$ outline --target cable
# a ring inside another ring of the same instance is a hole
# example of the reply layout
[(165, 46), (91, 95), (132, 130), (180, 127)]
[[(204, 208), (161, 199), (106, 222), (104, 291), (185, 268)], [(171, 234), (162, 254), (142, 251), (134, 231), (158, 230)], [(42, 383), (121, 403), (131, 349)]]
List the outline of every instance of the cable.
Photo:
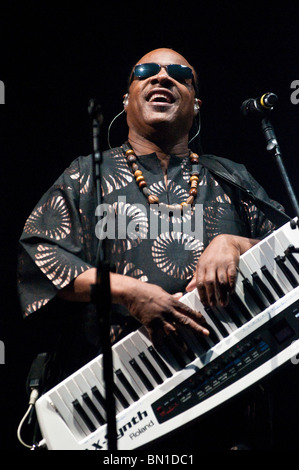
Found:
[(17, 437), (21, 444), (27, 448), (32, 448), (32, 445), (29, 445), (25, 443), (22, 439), (21, 434), (21, 429), (25, 421), (34, 407), (36, 401), (39, 395), (39, 394), (38, 390), (34, 388), (31, 392), (29, 402), (29, 406), (18, 427), (17, 432)]
[(108, 144), (110, 149), (112, 148), (110, 142), (110, 132), (112, 125), (117, 118), (122, 115), (125, 111), (124, 109), (114, 117), (110, 123), (108, 129), (107, 136)]

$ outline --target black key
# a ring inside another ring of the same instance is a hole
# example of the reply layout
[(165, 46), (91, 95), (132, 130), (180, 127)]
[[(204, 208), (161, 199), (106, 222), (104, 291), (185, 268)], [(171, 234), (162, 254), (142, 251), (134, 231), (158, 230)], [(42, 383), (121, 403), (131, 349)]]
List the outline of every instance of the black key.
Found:
[(286, 258), (281, 256), (277, 256), (275, 259), (276, 262), (280, 268), (283, 273), (290, 283), (294, 288), (298, 286), (298, 283), (292, 272), (290, 270), (285, 264), (285, 260)]
[(288, 252), (286, 253), (286, 257), (289, 261), (297, 273), (299, 274), (299, 264), (297, 260), (293, 254), (294, 253)]
[(268, 281), (276, 293), (280, 298), (284, 297), (285, 294), (276, 280), (272, 275), (266, 266), (262, 266), (261, 269), (261, 270), (265, 277)]
[(103, 417), (90, 398), (87, 393), (82, 394), (82, 398), (85, 403), (93, 414), (97, 420), (101, 425), (105, 423), (105, 421)]
[(154, 346), (150, 346), (149, 345), (148, 350), (159, 366), (166, 376), (166, 377), (170, 378), (172, 376), (172, 372), (171, 371), (168, 367), (166, 363), (153, 347)]
[(166, 346), (170, 353), (174, 358), (180, 368), (184, 368), (190, 361), (189, 360), (184, 354), (178, 341), (179, 339), (178, 337), (174, 337), (174, 335), (170, 334), (168, 334), (164, 341)]
[(212, 307), (205, 307), (205, 310), (206, 312), (209, 316), (224, 338), (225, 337), (229, 336), (229, 334), (225, 327), (223, 325), (219, 318), (217, 316), (217, 312), (215, 313)]
[(146, 356), (144, 352), (139, 353), (139, 357), (151, 375), (158, 384), (164, 383), (163, 382), (163, 380), (157, 371), (149, 360)]
[(271, 292), (265, 284), (261, 279), (256, 272), (252, 274), (253, 281), (258, 287), (264, 295), (269, 302), (271, 304), (275, 303), (275, 299)]
[(72, 403), (72, 404), (90, 431), (90, 432), (94, 432), (96, 429), (96, 428), (86, 413), (77, 399), (75, 399)]
[(152, 384), (150, 382), (147, 377), (144, 373), (140, 367), (137, 363), (135, 359), (129, 360), (130, 364), (136, 373), (147, 389), (149, 391), (153, 390), (154, 388)]
[(259, 313), (267, 308), (267, 306), (262, 298), (253, 286), (249, 281), (248, 279), (243, 279), (242, 281), (243, 287), (244, 285), (245, 296), (248, 294), (254, 302), (256, 305), (258, 309), (258, 313)]
[(129, 406), (129, 404), (126, 398), (122, 393), (116, 384), (114, 382), (113, 386), (114, 394), (116, 397), (120, 402), (124, 408), (130, 407)]
[(235, 311), (234, 311), (232, 303), (229, 303), (228, 305), (224, 307), (224, 309), (227, 314), (231, 319), (237, 327), (241, 327), (247, 321), (242, 321), (240, 314), (239, 314)]
[(135, 390), (127, 379), (123, 373), (120, 369), (119, 369), (115, 371), (116, 376), (118, 377), (120, 381), (127, 391), (133, 400), (136, 401), (140, 398), (139, 397), (136, 392)]
[(231, 296), (231, 301), (234, 307), (237, 311), (239, 310), (240, 312), (247, 321), (250, 321), (252, 318), (252, 316), (245, 305), (235, 292)]

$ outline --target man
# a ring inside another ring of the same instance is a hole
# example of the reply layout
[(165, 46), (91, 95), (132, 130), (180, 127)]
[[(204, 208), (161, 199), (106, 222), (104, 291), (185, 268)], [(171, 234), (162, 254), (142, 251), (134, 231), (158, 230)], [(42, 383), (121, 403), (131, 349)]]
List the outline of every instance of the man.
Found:
[[(200, 157), (189, 152), (189, 133), (201, 105), (196, 95), (197, 81), (196, 72), (186, 59), (173, 50), (161, 48), (150, 52), (141, 58), (132, 72), (128, 90), (124, 103), (128, 127), (128, 142), (121, 147), (103, 153), (102, 188), (103, 200), (117, 217), (125, 216), (128, 228), (128, 221), (138, 221), (138, 237), (128, 231), (124, 237), (121, 221), (115, 230), (117, 235), (109, 241), (109, 253), (116, 270), (109, 275), (113, 308), (111, 333), (114, 340), (143, 324), (154, 342), (176, 331), (176, 324), (183, 324), (205, 336), (209, 334), (201, 312), (194, 311), (178, 300), (183, 293), (197, 288), (205, 305), (226, 305), (235, 284), (239, 257), (274, 227), (259, 210), (236, 190), (219, 181), (200, 162)], [(33, 314), (42, 324), (47, 317), (44, 312), (50, 311), (49, 319), (55, 318), (54, 333), (65, 331), (68, 339), (62, 336), (52, 347), (56, 354), (59, 348), (64, 366), (64, 376), (100, 352), (96, 315), (91, 304), (91, 286), (96, 280), (96, 254), (99, 241), (95, 235), (97, 228), (95, 215), (96, 201), (91, 157), (81, 157), (72, 164), (43, 197), (26, 222), (21, 240), (21, 250), (19, 266), (19, 290), (21, 303), (26, 316)], [(169, 208), (183, 206), (186, 202), (192, 206), (191, 217), (194, 223), (196, 205), (203, 205), (204, 223), (202, 239), (196, 239), (175, 229), (175, 217), (167, 213), (168, 230), (159, 232), (152, 240), (149, 236), (150, 205), (160, 202)], [(268, 196), (242, 166), (227, 160), (227, 168), (238, 177), (239, 181), (268, 201)], [(67, 340), (68, 347), (61, 346)]]

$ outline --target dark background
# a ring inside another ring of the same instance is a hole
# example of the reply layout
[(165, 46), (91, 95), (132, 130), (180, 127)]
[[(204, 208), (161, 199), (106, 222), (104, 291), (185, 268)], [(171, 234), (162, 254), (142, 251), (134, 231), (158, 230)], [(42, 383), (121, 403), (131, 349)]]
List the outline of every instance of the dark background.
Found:
[[(198, 72), (202, 102), (202, 143), (205, 153), (213, 153), (243, 163), (273, 198), (280, 201), (290, 215), (295, 215), (276, 165), (266, 150), (259, 119), (246, 119), (240, 115), (240, 105), (245, 99), (259, 96), (271, 90), (280, 98), (271, 117), (282, 152), (284, 163), (297, 196), (299, 192), (298, 171), (298, 148), (299, 106), (291, 103), (291, 82), (299, 79), (298, 63), (299, 51), (299, 9), (297, 1), (259, 2), (232, 1), (162, 2), (80, 2), (56, 4), (49, 2), (10, 2), (9, 6), (1, 6), (0, 80), (5, 83), (6, 103), (0, 107), (1, 183), (1, 297), (0, 339), (5, 343), (5, 365), (0, 365), (1, 397), (0, 449), (21, 450), (16, 438), (16, 429), (27, 408), (25, 382), (31, 361), (35, 354), (34, 342), (24, 326), (16, 292), (16, 265), (17, 243), (26, 219), (39, 199), (72, 160), (91, 151), (90, 124), (87, 110), (89, 98), (96, 97), (102, 105), (104, 112), (103, 143), (106, 148), (106, 130), (111, 119), (122, 110), (122, 100), (131, 66), (145, 53), (157, 47), (171, 47), (184, 55)], [(121, 117), (114, 125), (111, 136), (113, 146), (121, 144), (126, 135), (125, 120)]]

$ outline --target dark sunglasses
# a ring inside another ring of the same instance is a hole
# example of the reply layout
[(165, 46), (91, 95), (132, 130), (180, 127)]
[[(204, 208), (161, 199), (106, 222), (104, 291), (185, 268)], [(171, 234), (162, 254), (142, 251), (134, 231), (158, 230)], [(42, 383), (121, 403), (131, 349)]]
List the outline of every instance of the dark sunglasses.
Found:
[(193, 79), (193, 73), (191, 68), (187, 66), (183, 65), (176, 64), (162, 65), (155, 63), (146, 63), (142, 64), (137, 64), (133, 70), (132, 79), (134, 77), (138, 78), (145, 79), (158, 74), (160, 72), (161, 68), (165, 68), (169, 76), (173, 78), (178, 81), (183, 81), (187, 79)]

